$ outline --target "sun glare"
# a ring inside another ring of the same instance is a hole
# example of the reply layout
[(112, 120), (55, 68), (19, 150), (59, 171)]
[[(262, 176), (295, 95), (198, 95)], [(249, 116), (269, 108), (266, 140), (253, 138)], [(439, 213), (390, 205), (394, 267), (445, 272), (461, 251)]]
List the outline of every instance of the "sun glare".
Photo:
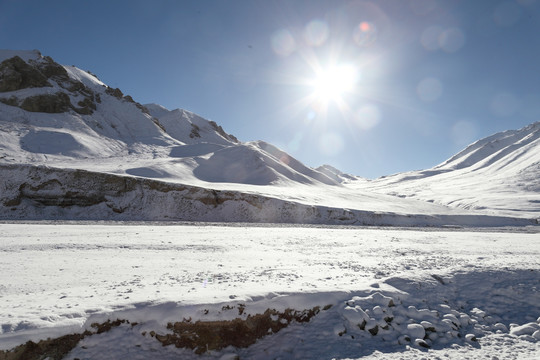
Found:
[(317, 100), (326, 103), (330, 101), (340, 101), (345, 94), (353, 91), (357, 80), (358, 74), (356, 69), (351, 65), (339, 65), (320, 70), (316, 74), (312, 84), (314, 91), (314, 95)]

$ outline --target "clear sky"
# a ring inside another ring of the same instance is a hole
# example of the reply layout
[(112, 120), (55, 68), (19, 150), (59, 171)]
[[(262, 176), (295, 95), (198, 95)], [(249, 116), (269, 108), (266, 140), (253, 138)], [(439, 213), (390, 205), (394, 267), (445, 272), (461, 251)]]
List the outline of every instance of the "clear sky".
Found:
[(429, 168), (442, 162), (473, 141), (499, 131), (520, 128), (540, 119), (540, 0), (454, 0), (306, 1), (296, 0), (194, 1), (0, 0), (0, 49), (37, 49), (61, 63), (89, 70), (110, 86), (117, 87), (140, 103), (158, 103), (170, 109), (184, 108), (216, 122), (243, 141), (262, 139), (276, 145), (311, 167), (327, 163), (349, 173), (371, 178), (403, 171)]

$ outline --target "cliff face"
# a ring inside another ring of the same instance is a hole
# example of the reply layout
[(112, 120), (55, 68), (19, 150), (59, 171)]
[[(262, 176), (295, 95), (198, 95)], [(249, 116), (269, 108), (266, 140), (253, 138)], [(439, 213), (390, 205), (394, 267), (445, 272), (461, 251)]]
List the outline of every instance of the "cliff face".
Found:
[(0, 219), (94, 220), (133, 221), (182, 221), (280, 223), (398, 226), (431, 226), (454, 225), (487, 226), (520, 226), (537, 224), (534, 220), (492, 216), (444, 215), (404, 215), (308, 205), (271, 197), (234, 191), (223, 191), (193, 186), (170, 183), (149, 179), (128, 177), (73, 169), (58, 169), (40, 166), (0, 165), (0, 172), (4, 175), (0, 180)]

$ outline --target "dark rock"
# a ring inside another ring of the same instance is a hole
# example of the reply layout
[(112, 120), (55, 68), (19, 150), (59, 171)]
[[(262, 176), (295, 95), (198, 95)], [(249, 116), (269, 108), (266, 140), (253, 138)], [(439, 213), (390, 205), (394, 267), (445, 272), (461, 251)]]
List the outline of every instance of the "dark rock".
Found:
[(421, 339), (417, 339), (415, 342), (415, 344), (421, 347), (426, 348), (430, 348), (430, 345), (425, 341)]
[(48, 78), (54, 77), (58, 79), (67, 80), (69, 79), (68, 73), (63, 66), (57, 63), (49, 56), (45, 56), (41, 61), (36, 62), (36, 66), (43, 75)]
[(4, 60), (0, 65), (0, 92), (14, 91), (27, 88), (44, 87), (51, 87), (51, 84), (47, 81), (47, 77), (38, 70), (33, 67), (17, 56)]
[(189, 136), (191, 137), (189, 138), (199, 138), (201, 137), (200, 132), (199, 134), (200, 129), (197, 125), (193, 124), (191, 124), (192, 128)]
[(88, 115), (92, 114), (95, 109), (96, 111), (96, 105), (92, 100), (91, 98), (87, 97), (83, 100), (78, 102), (78, 106), (81, 108), (74, 108), (75, 111), (80, 114), (84, 115)]
[(362, 323), (361, 323), (358, 325), (361, 330), (365, 330), (365, 327), (367, 323), (365, 319), (363, 319)]
[(107, 87), (105, 92), (108, 94), (113, 96), (119, 99), (121, 99), (123, 98), (123, 94), (121, 90), (118, 88), (114, 89), (109, 87)]
[(64, 93), (59, 92), (55, 94), (48, 94), (32, 96), (25, 99), (20, 106), (24, 110), (32, 112), (59, 113), (67, 112), (72, 106), (68, 95)]
[(379, 329), (378, 325), (374, 325), (376, 326), (370, 329), (367, 330), (372, 334), (370, 335), (373, 335), (374, 336), (378, 334)]
[(213, 121), (209, 121), (209, 124), (213, 127), (216, 132), (226, 139), (230, 140), (234, 142), (238, 142), (238, 139), (234, 136), (226, 133), (221, 126), (217, 125), (217, 123)]
[(14, 106), (18, 106), (19, 101), (18, 100), (15, 96), (11, 96), (10, 98), (0, 98), (0, 102), (1, 102), (7, 105)]

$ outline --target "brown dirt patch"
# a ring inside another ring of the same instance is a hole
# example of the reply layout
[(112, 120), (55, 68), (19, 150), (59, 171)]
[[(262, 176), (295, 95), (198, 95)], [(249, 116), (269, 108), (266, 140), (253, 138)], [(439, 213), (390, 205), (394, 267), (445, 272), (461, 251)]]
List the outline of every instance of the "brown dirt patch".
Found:
[(267, 335), (275, 333), (286, 327), (292, 322), (304, 323), (311, 321), (309, 320), (321, 311), (318, 306), (311, 309), (300, 311), (290, 309), (280, 312), (274, 309), (267, 309), (263, 314), (249, 315), (245, 320), (238, 318), (228, 321), (201, 321), (193, 322), (189, 319), (174, 323), (169, 323), (167, 327), (174, 332), (166, 335), (152, 334), (165, 346), (170, 345), (174, 345), (179, 348), (188, 348), (194, 350), (196, 354), (201, 354), (209, 350), (219, 350), (231, 345), (238, 348), (244, 348), (253, 344), (259, 339)]
[(48, 358), (54, 360), (60, 360), (76, 346), (80, 340), (84, 338), (86, 335), (90, 335), (93, 333), (87, 332), (80, 334), (75, 334), (67, 335), (54, 339), (41, 340), (37, 343), (30, 341), (11, 350), (4, 351), (0, 351), (0, 360), (39, 360)]
[(0, 360), (40, 360), (44, 359), (59, 360), (63, 359), (72, 349), (76, 347), (80, 340), (84, 339), (85, 337), (106, 332), (129, 321), (122, 320), (108, 321), (100, 324), (96, 323), (90, 325), (97, 330), (95, 332), (87, 331), (81, 334), (72, 334), (53, 339), (42, 340), (38, 342), (29, 341), (10, 350), (0, 351)]
[[(244, 319), (238, 318), (228, 321), (198, 321), (194, 322), (190, 319), (185, 319), (179, 322), (169, 323), (167, 327), (173, 334), (160, 335), (151, 330), (150, 336), (155, 337), (163, 346), (174, 345), (179, 348), (186, 348), (194, 350), (198, 355), (210, 350), (220, 350), (231, 345), (238, 348), (244, 348), (253, 344), (260, 338), (277, 332), (294, 322), (301, 323), (308, 322), (321, 311), (319, 306), (310, 309), (300, 311), (291, 309), (287, 309), (282, 312), (272, 309), (268, 309), (262, 314), (249, 315)], [(113, 328), (125, 324), (138, 325), (125, 320), (118, 319), (114, 321), (108, 320), (103, 323), (93, 323), (91, 326), (95, 331), (86, 331), (81, 334), (72, 334), (53, 339), (42, 340), (38, 342), (29, 341), (10, 350), (0, 351), (0, 360), (41, 360), (46, 359), (61, 360), (85, 337), (108, 332)], [(245, 305), (241, 304), (238, 309), (239, 316), (244, 313)], [(329, 305), (322, 310), (330, 309)]]

